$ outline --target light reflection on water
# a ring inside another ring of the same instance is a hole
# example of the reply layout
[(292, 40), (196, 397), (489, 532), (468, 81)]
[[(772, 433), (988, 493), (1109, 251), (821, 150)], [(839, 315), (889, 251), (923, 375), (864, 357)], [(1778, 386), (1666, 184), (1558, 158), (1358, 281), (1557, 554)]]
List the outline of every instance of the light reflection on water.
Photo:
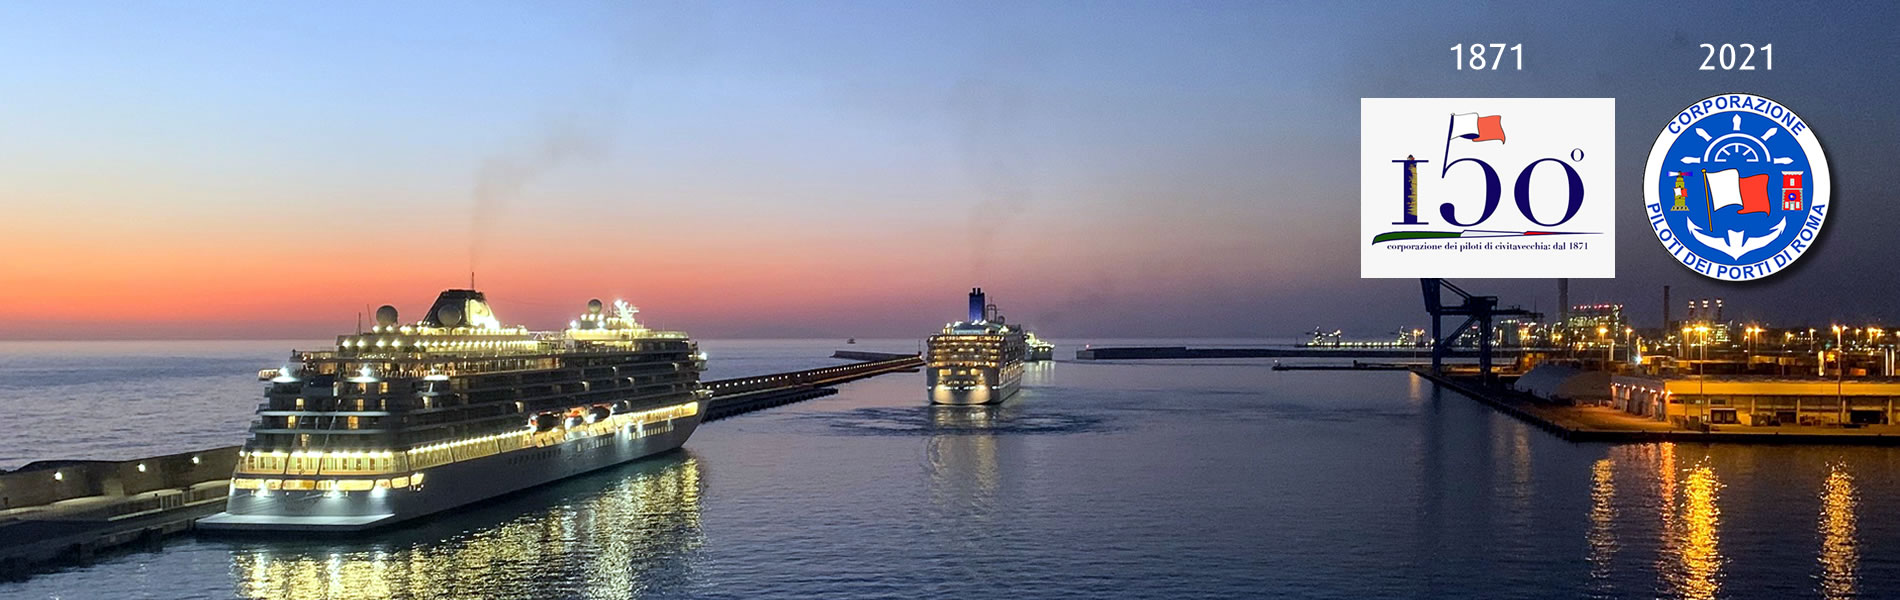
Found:
[[(1754, 452), (1754, 446), (1695, 446), (1661, 443), (1614, 446), (1591, 466), (1586, 543), (1590, 582), (1586, 594), (1598, 598), (1626, 597), (1637, 590), (1623, 586), (1632, 565), (1623, 555), (1646, 548), (1653, 552), (1657, 596), (1695, 600), (1731, 597), (1790, 597), (1778, 590), (1795, 587), (1791, 581), (1778, 581), (1776, 588), (1733, 585), (1732, 554), (1723, 532), (1729, 525), (1723, 507), (1732, 491), (1716, 462), (1735, 452)], [(1863, 509), (1855, 478), (1845, 463), (1826, 464), (1827, 474), (1815, 480), (1816, 536), (1811, 546), (1805, 540), (1791, 541), (1792, 548), (1809, 547), (1818, 566), (1813, 593), (1798, 596), (1831, 599), (1869, 597), (1861, 587), (1862, 550), (1857, 516)], [(1623, 487), (1623, 477), (1640, 477), (1644, 472), (1653, 476), (1653, 495), (1629, 496)], [(1651, 502), (1656, 510), (1655, 528), (1633, 527), (1628, 508)], [(1647, 530), (1655, 537), (1653, 546), (1640, 540), (1631, 545), (1624, 537)], [(1729, 456), (1728, 469), (1752, 470), (1756, 465), (1736, 462)], [(1764, 507), (1773, 514), (1785, 514), (1791, 507), (1774, 503)], [(1678, 463), (1686, 449), (1694, 449), (1687, 466)], [(1793, 452), (1828, 452), (1819, 449)]]
[(1828, 599), (1853, 598), (1856, 594), (1859, 551), (1856, 530), (1856, 516), (1857, 500), (1854, 479), (1844, 466), (1835, 465), (1823, 484), (1819, 522), (1819, 528), (1822, 540), (1818, 557), (1821, 568), (1820, 585), (1822, 597)]
[(1616, 492), (1614, 478), (1614, 461), (1608, 457), (1595, 462), (1592, 467), (1590, 526), (1588, 537), (1591, 584), (1591, 592), (1594, 597), (1612, 597), (1615, 590), (1610, 576), (1618, 547), (1614, 529), (1617, 518)]
[(946, 542), (944, 566), (971, 578), (982, 578), (994, 552), (987, 547), (985, 534), (1007, 524), (998, 522), (998, 500), (1002, 475), (998, 457), (998, 435), (990, 431), (999, 421), (1007, 422), (1019, 413), (1015, 406), (928, 406), (930, 426), (925, 444), (925, 466), (929, 484), (932, 537)]
[(469, 521), (486, 515), (459, 514), (450, 522), (432, 521), (373, 543), (245, 544), (230, 551), (236, 596), (263, 600), (421, 598), (446, 597), (487, 598), (529, 598), (567, 595), (556, 590), (571, 590), (574, 597), (621, 599), (643, 597), (649, 584), (647, 565), (665, 568), (700, 545), (700, 466), (691, 456), (658, 457), (617, 480), (583, 478), (606, 488), (548, 510), (515, 513), (500, 522), (469, 528)]
[(1718, 546), (1720, 518), (1718, 499), (1721, 484), (1712, 468), (1704, 463), (1688, 470), (1683, 482), (1677, 521), (1678, 527), (1664, 546), (1665, 552), (1674, 562), (1673, 568), (1665, 571), (1669, 576), (1667, 580), (1677, 597), (1695, 600), (1714, 599), (1721, 590), (1723, 559)]

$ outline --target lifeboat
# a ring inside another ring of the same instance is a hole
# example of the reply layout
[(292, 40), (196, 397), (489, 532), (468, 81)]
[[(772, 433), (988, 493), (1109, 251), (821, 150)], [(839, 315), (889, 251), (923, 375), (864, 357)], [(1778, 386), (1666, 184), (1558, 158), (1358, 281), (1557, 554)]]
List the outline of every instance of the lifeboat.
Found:
[(587, 422), (592, 423), (598, 422), (606, 419), (610, 416), (612, 411), (607, 406), (601, 405), (596, 405), (589, 408), (586, 416)]

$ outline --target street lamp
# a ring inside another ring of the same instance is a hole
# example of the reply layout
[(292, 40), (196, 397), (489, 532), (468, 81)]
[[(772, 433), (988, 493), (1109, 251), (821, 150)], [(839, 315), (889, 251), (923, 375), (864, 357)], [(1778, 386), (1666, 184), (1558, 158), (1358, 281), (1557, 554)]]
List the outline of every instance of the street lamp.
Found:
[(1836, 336), (1835, 357), (1836, 361), (1837, 371), (1844, 378), (1844, 356), (1840, 352), (1843, 345), (1842, 337), (1843, 329), (1840, 325), (1833, 325), (1831, 328)]
[(1606, 344), (1606, 349), (1605, 368), (1609, 368), (1609, 364), (1613, 359), (1613, 343), (1607, 343), (1606, 334), (1608, 330), (1606, 326), (1599, 326), (1597, 329), (1600, 344)]
[(1702, 339), (1700, 343), (1700, 358), (1698, 362), (1698, 376), (1704, 375), (1704, 364), (1707, 360), (1708, 338), (1709, 327), (1705, 325), (1699, 325), (1694, 329), (1701, 335)]

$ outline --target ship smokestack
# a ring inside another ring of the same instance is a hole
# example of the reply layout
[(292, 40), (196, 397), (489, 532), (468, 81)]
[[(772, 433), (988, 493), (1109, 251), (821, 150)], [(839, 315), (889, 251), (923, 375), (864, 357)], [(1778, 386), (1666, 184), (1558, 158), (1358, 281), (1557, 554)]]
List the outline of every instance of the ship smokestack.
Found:
[(1662, 298), (1663, 306), (1663, 335), (1666, 337), (1668, 333), (1673, 327), (1671, 320), (1671, 311), (1670, 286), (1666, 285), (1663, 288), (1663, 294)]
[(984, 292), (979, 288), (973, 288), (969, 295), (968, 306), (968, 322), (974, 323), (985, 320), (985, 314), (986, 300)]
[(1559, 321), (1564, 328), (1568, 328), (1571, 309), (1569, 298), (1569, 282), (1567, 278), (1561, 278), (1556, 282), (1558, 283), (1559, 307)]

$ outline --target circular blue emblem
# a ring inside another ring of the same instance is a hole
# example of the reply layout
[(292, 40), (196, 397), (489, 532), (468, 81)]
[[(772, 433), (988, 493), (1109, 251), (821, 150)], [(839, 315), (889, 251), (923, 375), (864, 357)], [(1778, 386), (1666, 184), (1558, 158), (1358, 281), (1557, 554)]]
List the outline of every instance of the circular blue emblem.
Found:
[(1681, 263), (1704, 276), (1729, 281), (1753, 280), (1778, 273), (1810, 250), (1829, 212), (1831, 182), (1825, 156), (1815, 134), (1791, 109), (1768, 98), (1750, 94), (1725, 94), (1708, 97), (1682, 110), (1666, 126), (1650, 151), (1644, 178), (1645, 213), (1661, 244)]

